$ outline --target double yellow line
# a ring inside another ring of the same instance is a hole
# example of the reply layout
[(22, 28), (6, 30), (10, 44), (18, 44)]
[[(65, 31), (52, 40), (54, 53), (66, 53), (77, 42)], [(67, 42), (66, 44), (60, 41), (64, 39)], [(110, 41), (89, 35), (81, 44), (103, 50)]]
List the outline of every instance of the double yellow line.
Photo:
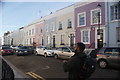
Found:
[(46, 80), (44, 78), (32, 72), (27, 72), (26, 74), (36, 79), (37, 80)]

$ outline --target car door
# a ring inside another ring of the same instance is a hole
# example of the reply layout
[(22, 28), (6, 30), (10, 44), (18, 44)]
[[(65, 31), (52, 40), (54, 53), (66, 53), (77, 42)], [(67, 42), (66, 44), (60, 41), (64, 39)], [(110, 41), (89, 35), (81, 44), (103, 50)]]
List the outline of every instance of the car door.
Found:
[(111, 60), (112, 49), (110, 48), (106, 48), (104, 52), (103, 58), (105, 58), (109, 64), (113, 63), (112, 58)]
[(111, 54), (110, 59), (112, 64), (115, 65), (119, 65), (120, 61), (120, 48), (112, 48), (111, 50)]
[(71, 52), (68, 48), (63, 48), (62, 58), (63, 57), (65, 59), (69, 59)]
[(56, 53), (60, 59), (61, 57), (62, 59), (63, 53), (63, 51), (61, 47), (57, 49)]
[(39, 54), (44, 55), (44, 52), (45, 48), (43, 47), (39, 49)]
[(35, 50), (39, 53), (38, 54), (42, 55), (41, 54), (41, 48), (43, 47), (39, 47)]
[(120, 49), (112, 48), (108, 48), (105, 50), (106, 60), (110, 63), (108, 64), (115, 65), (118, 63), (118, 57), (119, 53), (118, 50)]

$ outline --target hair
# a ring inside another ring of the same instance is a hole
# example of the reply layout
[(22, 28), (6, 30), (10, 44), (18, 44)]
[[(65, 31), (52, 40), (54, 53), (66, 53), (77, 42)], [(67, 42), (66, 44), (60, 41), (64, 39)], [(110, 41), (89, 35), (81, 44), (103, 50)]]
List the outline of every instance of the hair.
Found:
[(85, 48), (85, 44), (81, 43), (83, 42), (79, 42), (78, 41), (77, 46), (81, 49), (79, 50), (83, 52)]

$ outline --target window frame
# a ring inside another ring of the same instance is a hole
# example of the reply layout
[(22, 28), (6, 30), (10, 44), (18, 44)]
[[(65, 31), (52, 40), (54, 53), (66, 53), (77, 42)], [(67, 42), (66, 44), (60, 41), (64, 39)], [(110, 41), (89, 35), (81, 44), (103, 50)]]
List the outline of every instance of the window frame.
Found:
[(51, 31), (55, 31), (55, 23), (53, 21), (51, 24)]
[[(120, 14), (119, 16), (120, 12), (119, 10), (120, 10), (118, 2), (117, 4), (113, 4), (115, 5), (110, 6), (110, 17), (111, 15), (110, 19), (111, 21), (120, 20)], [(115, 13), (116, 9), (115, 7), (117, 6), (117, 11), (119, 11)], [(116, 14), (115, 16), (115, 14), (117, 13), (117, 19), (115, 19)], [(113, 11), (112, 9), (113, 7)]]
[[(102, 13), (101, 8), (95, 8), (97, 9), (92, 9), (91, 12), (91, 25), (99, 24), (97, 20), (97, 23), (93, 23), (93, 11), (101, 10), (100, 11), (100, 25), (102, 22)], [(97, 15), (97, 17), (98, 17), (98, 16)]]
[[(58, 30), (62, 30), (62, 23), (63, 22), (59, 21), (59, 26)], [(61, 26), (61, 27), (60, 28), (60, 26)]]
[[(81, 42), (83, 42), (85, 44), (90, 44), (90, 29), (83, 29), (85, 30), (81, 30)], [(84, 35), (83, 37), (83, 31), (88, 31), (88, 42), (84, 42), (83, 39)]]
[[(78, 25), (77, 23), (78, 27), (86, 26), (86, 12), (80, 12), (82, 13), (78, 13), (78, 20), (77, 18)], [(84, 14), (84, 25), (80, 25), (80, 17), (79, 19), (80, 15), (81, 15)]]
[[(71, 18), (67, 20), (67, 28), (72, 28), (72, 19)], [(71, 26), (70, 24), (71, 21)]]

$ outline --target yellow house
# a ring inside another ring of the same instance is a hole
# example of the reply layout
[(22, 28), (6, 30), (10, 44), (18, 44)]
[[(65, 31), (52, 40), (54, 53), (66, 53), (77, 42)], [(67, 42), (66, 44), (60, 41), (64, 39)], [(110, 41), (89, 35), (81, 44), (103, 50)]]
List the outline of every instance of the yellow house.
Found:
[(74, 5), (70, 5), (70, 6), (64, 8), (57, 11), (56, 24), (56, 47), (64, 46), (65, 44), (65, 46), (74, 47), (75, 41), (75, 35), (74, 20)]

